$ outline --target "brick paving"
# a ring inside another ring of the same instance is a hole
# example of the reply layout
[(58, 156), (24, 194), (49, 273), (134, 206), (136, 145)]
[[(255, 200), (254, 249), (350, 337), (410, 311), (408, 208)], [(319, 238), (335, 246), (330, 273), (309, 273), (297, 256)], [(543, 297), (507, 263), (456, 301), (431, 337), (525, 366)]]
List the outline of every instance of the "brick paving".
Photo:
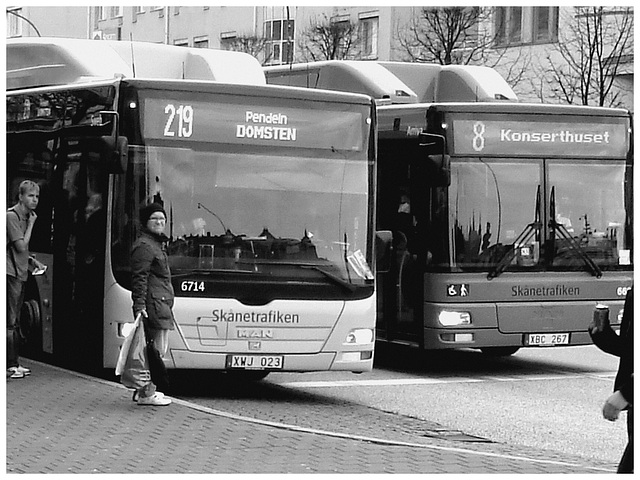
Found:
[(228, 412), (213, 410), (177, 398), (168, 407), (141, 407), (131, 400), (130, 392), (121, 385), (37, 362), (24, 361), (33, 371), (33, 375), (24, 379), (6, 381), (6, 473), (105, 473), (116, 474), (139, 473), (215, 473), (232, 474), (255, 473), (451, 473), (615, 473), (615, 466), (597, 464), (581, 458), (563, 459), (556, 455), (504, 445), (479, 443), (465, 444), (426, 438), (419, 443), (384, 437), (384, 428), (376, 433), (375, 426), (359, 434), (332, 433), (330, 421), (320, 430), (288, 427), (280, 424), (255, 420)]

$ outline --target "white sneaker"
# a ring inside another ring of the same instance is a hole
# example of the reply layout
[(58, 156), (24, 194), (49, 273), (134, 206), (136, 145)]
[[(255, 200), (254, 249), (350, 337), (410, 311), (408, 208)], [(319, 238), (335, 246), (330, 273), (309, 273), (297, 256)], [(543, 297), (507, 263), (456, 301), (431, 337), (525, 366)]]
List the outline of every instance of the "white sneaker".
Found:
[(25, 373), (23, 371), (19, 370), (19, 367), (11, 367), (7, 369), (7, 378), (18, 379), (23, 378), (25, 377)]
[(165, 406), (171, 404), (171, 399), (167, 398), (160, 392), (155, 392), (152, 396), (146, 397), (141, 397), (143, 396), (138, 397), (137, 404), (140, 405), (161, 406)]

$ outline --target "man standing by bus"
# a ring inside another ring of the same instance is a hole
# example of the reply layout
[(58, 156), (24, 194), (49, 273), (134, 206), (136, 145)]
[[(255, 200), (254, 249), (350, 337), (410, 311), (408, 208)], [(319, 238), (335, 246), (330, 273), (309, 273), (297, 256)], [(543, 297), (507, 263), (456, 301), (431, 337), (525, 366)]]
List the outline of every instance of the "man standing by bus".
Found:
[(24, 296), (25, 287), (28, 276), (28, 269), (30, 261), (38, 270), (45, 266), (29, 255), (29, 245), (33, 227), (37, 218), (35, 211), (39, 200), (40, 188), (36, 183), (30, 180), (24, 180), (19, 187), (19, 200), (17, 204), (7, 210), (6, 219), (7, 245), (6, 273), (7, 287), (7, 377), (15, 379), (24, 377), (31, 374), (30, 369), (19, 365), (19, 318)]
[(619, 357), (620, 359), (618, 371), (614, 383), (614, 392), (606, 401), (603, 407), (603, 417), (610, 421), (616, 421), (623, 410), (627, 410), (627, 420), (628, 442), (618, 468), (618, 473), (633, 473), (633, 452), (634, 448), (633, 435), (633, 330), (633, 288), (627, 291), (620, 331), (618, 335), (613, 331), (609, 323), (605, 321), (602, 325), (598, 325), (595, 319), (589, 324), (589, 332), (595, 345), (605, 352)]

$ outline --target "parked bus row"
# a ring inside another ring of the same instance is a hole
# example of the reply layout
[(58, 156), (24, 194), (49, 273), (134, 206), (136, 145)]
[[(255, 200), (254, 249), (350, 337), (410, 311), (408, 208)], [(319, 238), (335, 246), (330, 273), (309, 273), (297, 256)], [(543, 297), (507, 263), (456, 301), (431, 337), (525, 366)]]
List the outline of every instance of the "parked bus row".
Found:
[(630, 112), (617, 109), (520, 103), (505, 81), (490, 68), (371, 62), (331, 62), (263, 68), (246, 54), (142, 43), (51, 39), (20, 39), (7, 41), (7, 205), (13, 204), (19, 182), (28, 178), (40, 184), (41, 198), (30, 248), (48, 268), (46, 274), (29, 277), (20, 326), (30, 354), (83, 370), (113, 368), (127, 328), (132, 324), (130, 250), (139, 230), (138, 209), (154, 201), (168, 212), (168, 251), (176, 299), (174, 310), (177, 327), (169, 336), (168, 368), (226, 370), (259, 379), (271, 371), (372, 370), (375, 341), (429, 349), (478, 348), (493, 354), (510, 354), (523, 347), (589, 344), (586, 326), (597, 301), (610, 305), (614, 324), (633, 276), (633, 160)]

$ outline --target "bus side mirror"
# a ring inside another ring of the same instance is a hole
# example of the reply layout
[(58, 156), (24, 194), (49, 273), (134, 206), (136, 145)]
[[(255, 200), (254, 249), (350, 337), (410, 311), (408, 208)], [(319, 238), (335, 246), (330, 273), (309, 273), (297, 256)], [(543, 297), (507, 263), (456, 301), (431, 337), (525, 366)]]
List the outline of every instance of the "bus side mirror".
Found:
[(375, 243), (376, 263), (376, 273), (387, 273), (390, 269), (391, 264), (392, 248), (393, 235), (391, 231), (388, 230), (376, 231)]
[(420, 133), (420, 147), (422, 151), (426, 155), (428, 166), (426, 170), (427, 176), (426, 180), (428, 185), (436, 187), (444, 187), (449, 186), (451, 181), (450, 164), (450, 156), (446, 154), (446, 140), (444, 136), (430, 133)]
[(101, 137), (102, 143), (101, 158), (106, 168), (109, 173), (120, 174), (126, 172), (128, 160), (128, 141), (126, 137), (118, 136), (104, 136)]

